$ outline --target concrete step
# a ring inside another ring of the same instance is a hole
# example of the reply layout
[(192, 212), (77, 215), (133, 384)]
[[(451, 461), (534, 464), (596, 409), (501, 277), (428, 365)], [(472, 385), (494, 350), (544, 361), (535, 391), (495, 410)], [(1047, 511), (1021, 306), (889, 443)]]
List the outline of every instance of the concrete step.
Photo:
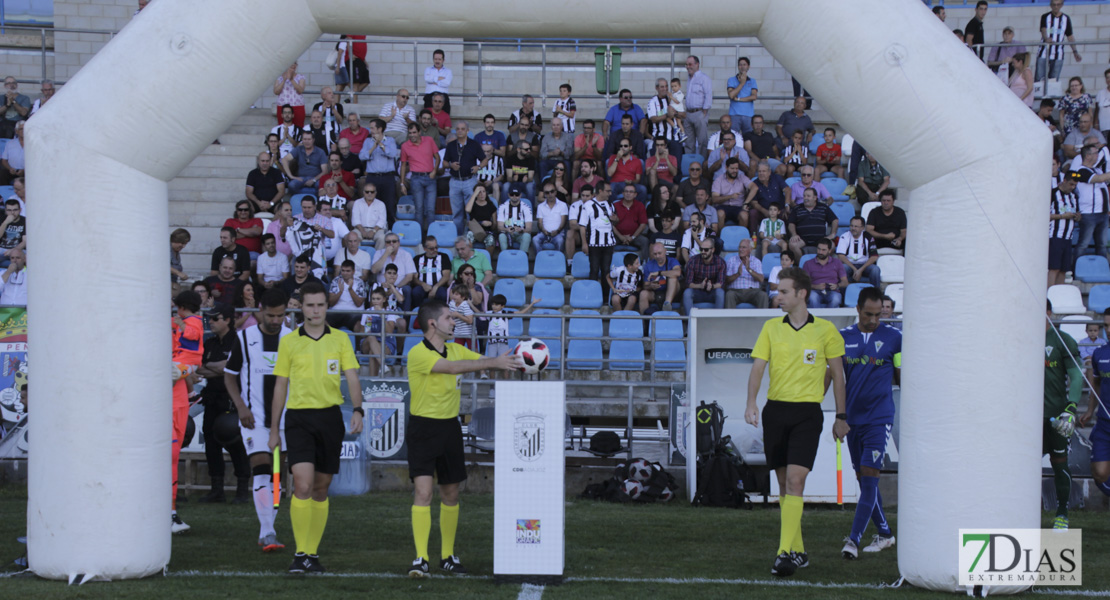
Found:
[(243, 182), (234, 183), (227, 181), (217, 190), (171, 190), (169, 196), (171, 208), (175, 203), (229, 203), (234, 202), (244, 197), (244, 187)]
[(224, 133), (219, 136), (220, 146), (226, 145), (233, 146), (244, 146), (257, 148), (259, 152), (264, 149), (264, 141), (266, 134), (270, 132), (270, 127), (264, 128), (259, 127), (257, 131), (238, 133), (239, 132)]
[(235, 169), (241, 173), (244, 183), (248, 173), (255, 167), (255, 161), (254, 157), (237, 155), (202, 155), (198, 156), (190, 163), (189, 167), (196, 168), (208, 168)]
[(262, 144), (242, 144), (222, 143), (218, 145), (210, 145), (203, 150), (201, 155), (249, 157), (254, 158), (263, 150)]
[(220, 177), (211, 177), (179, 176), (169, 182), (169, 192), (171, 203), (174, 199), (176, 194), (186, 194), (194, 192), (210, 192), (225, 191), (229, 189), (236, 189), (238, 194), (242, 194), (246, 179), (246, 173), (237, 176), (228, 178)]
[(201, 167), (191, 165), (182, 170), (178, 177), (193, 178), (219, 178), (239, 181), (242, 186), (245, 182), (248, 171), (242, 168), (219, 166), (207, 166)]

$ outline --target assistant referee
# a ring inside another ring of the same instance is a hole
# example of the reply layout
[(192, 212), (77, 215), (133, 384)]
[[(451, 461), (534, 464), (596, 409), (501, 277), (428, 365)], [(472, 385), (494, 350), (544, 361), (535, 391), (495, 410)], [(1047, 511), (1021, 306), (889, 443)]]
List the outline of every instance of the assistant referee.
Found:
[(433, 475), (437, 476), (440, 498), (441, 570), (464, 575), (467, 571), (453, 551), (459, 515), (458, 498), (459, 483), (466, 479), (463, 439), (459, 420), (460, 388), (463, 374), (490, 369), (508, 370), (522, 368), (522, 360), (510, 352), (494, 357), (487, 358), (459, 344), (453, 343), (455, 322), (446, 303), (436, 299), (429, 299), (420, 307), (417, 318), (424, 335), (423, 342), (413, 347), (407, 354), (408, 379), (412, 397), (406, 437), (410, 477), (415, 486), (412, 514), (412, 527), (417, 556), (407, 571), (410, 577), (421, 578), (429, 575), (428, 549), (431, 526), (431, 502), (434, 489)]
[[(340, 406), (344, 401), (340, 388), (340, 373), (346, 378), (354, 410), (350, 424), (351, 433), (361, 433), (363, 412), (357, 372), (358, 364), (348, 335), (326, 325), (327, 295), (322, 283), (312, 281), (304, 284), (301, 288), (304, 325), (292, 333), (281, 338), (273, 374), (275, 378), (272, 404), (269, 446), (271, 451), (280, 444), (281, 416), (285, 413), (285, 432), (288, 461), (292, 470), (294, 493), (289, 511), (296, 543), (296, 554), (288, 570), (292, 573), (318, 573), (326, 571), (318, 559), (317, 552), (328, 518), (328, 490), (333, 476), (339, 472), (342, 443), (345, 432)], [(287, 391), (289, 400), (285, 411)]]
[(812, 316), (805, 305), (812, 286), (809, 275), (799, 268), (787, 268), (780, 273), (779, 292), (785, 317), (768, 321), (764, 324), (751, 355), (754, 360), (748, 382), (746, 421), (758, 427), (760, 419), (757, 398), (766, 365), (770, 363), (770, 379), (767, 402), (763, 410), (764, 445), (768, 466), (776, 471), (780, 489), (780, 544), (772, 570), (772, 575), (789, 576), (798, 568), (808, 566), (808, 557), (802, 541), (801, 526), (805, 480), (815, 461), (823, 419), (820, 405), (824, 396), (826, 368), (831, 375), (837, 412), (832, 431), (836, 439), (842, 439), (849, 431), (845, 411), (845, 384), (842, 357), (845, 353), (844, 340), (831, 322)]

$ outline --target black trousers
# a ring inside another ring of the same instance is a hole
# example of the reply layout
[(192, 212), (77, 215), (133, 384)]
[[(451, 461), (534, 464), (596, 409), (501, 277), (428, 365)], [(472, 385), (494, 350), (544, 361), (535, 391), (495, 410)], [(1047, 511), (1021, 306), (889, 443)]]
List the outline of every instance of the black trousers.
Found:
[(607, 277), (612, 259), (614, 250), (613, 246), (600, 247), (591, 245), (589, 248), (589, 263), (590, 267), (589, 278), (600, 282), (602, 290), (602, 304), (607, 306), (609, 295), (609, 287)]
[[(206, 460), (210, 478), (223, 478), (225, 474), (225, 466), (223, 454), (223, 447), (216, 439), (214, 433), (214, 423), (218, 417), (230, 411), (233, 413), (231, 399), (225, 394), (204, 394), (203, 430)], [(251, 473), (249, 462), (242, 440), (240, 439), (227, 448), (233, 465), (235, 476), (239, 478), (249, 477)]]

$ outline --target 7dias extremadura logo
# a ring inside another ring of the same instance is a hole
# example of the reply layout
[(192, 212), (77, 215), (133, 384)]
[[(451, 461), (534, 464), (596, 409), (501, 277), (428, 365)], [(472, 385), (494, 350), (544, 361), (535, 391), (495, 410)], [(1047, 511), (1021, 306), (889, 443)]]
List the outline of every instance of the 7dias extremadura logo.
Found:
[(959, 529), (959, 583), (968, 586), (1001, 585), (1061, 585), (1078, 586), (1082, 584), (1081, 530), (1023, 529)]

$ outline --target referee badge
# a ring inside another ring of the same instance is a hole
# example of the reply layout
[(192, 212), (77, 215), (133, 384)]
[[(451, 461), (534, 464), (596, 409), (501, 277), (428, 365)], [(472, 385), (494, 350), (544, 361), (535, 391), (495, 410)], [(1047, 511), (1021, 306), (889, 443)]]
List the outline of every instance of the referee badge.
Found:
[(810, 349), (804, 350), (803, 362), (806, 364), (816, 364), (817, 351)]
[(328, 359), (327, 362), (327, 375), (338, 375), (340, 372), (338, 359)]

